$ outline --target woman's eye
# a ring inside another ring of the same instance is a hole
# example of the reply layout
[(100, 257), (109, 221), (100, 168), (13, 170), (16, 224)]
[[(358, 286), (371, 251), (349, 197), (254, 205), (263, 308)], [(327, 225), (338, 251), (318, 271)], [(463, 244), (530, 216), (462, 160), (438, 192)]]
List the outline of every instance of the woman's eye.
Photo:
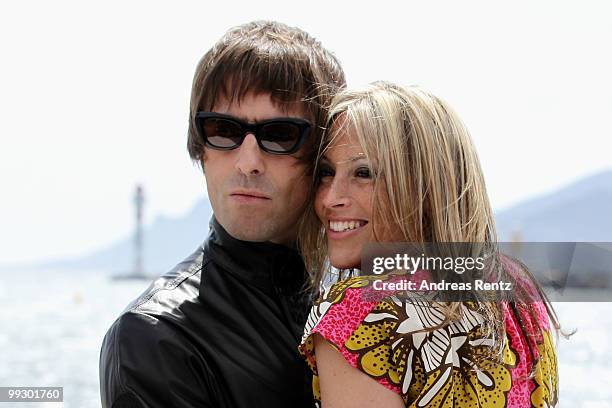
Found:
[(365, 167), (360, 167), (362, 168), (358, 168), (355, 173), (356, 176), (362, 178), (371, 178), (371, 172), (369, 168)]
[(328, 166), (325, 166), (325, 165), (321, 167), (318, 172), (318, 178), (321, 179), (327, 177), (333, 177), (334, 175), (334, 173), (332, 169)]

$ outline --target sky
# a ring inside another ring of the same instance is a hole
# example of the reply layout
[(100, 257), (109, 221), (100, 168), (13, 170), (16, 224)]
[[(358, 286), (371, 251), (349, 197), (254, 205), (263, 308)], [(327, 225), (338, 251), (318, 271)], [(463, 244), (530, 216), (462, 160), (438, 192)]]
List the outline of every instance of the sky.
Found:
[(0, 17), (0, 264), (24, 263), (83, 255), (130, 234), (134, 226), (133, 192), (137, 182), (145, 185), (145, 223), (149, 223), (159, 216), (178, 217), (207, 195), (201, 170), (190, 161), (186, 148), (187, 123), (192, 76), (200, 58), (228, 28), (256, 19), (275, 19), (308, 31), (337, 55), (344, 67), (350, 87), (380, 80), (422, 86), (448, 101), (465, 121), (477, 146), (494, 210), (501, 210), (535, 196), (551, 192), (585, 176), (612, 168), (612, 52), (612, 3), (608, 1), (402, 1), (350, 2), (312, 1), (301, 3), (281, 1), (217, 2), (193, 1), (26, 1), (1, 3)]

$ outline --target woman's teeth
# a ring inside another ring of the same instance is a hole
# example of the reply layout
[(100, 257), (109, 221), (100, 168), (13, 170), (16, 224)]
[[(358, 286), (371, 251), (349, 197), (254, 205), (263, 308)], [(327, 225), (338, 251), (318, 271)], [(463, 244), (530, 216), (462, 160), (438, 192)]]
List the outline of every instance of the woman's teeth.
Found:
[(330, 221), (329, 223), (329, 227), (332, 231), (337, 232), (341, 232), (358, 228), (363, 225), (365, 225), (365, 222), (361, 221)]

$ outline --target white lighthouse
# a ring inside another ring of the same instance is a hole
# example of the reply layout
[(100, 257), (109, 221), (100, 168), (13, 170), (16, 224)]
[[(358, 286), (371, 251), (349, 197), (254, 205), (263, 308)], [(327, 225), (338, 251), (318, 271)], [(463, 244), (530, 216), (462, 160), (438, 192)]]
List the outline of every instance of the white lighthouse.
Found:
[(132, 276), (135, 277), (144, 277), (143, 260), (143, 232), (142, 228), (143, 208), (145, 199), (144, 198), (144, 193), (142, 185), (137, 184), (134, 198), (136, 221), (134, 239), (134, 249), (133, 256), (134, 258)]

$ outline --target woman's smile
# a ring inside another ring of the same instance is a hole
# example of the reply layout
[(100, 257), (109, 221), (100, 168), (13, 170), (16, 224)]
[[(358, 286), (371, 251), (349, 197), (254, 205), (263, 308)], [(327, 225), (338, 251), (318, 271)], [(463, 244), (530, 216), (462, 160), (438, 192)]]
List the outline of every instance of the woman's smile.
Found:
[(326, 231), (329, 239), (337, 240), (347, 238), (364, 231), (364, 227), (368, 224), (368, 221), (357, 219), (331, 219), (327, 221)]

